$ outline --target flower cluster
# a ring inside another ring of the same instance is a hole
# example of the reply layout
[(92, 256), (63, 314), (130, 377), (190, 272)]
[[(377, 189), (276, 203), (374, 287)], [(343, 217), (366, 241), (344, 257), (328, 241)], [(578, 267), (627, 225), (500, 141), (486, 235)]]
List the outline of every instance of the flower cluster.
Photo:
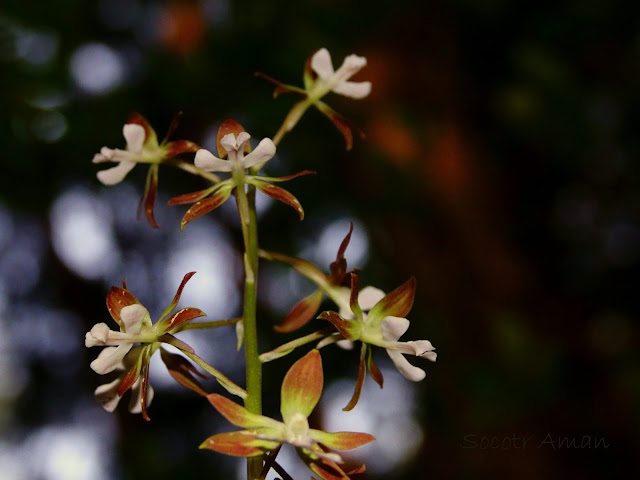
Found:
[[(117, 378), (96, 388), (95, 395), (106, 410), (113, 411), (127, 391), (132, 390), (129, 409), (149, 420), (147, 409), (155, 394), (149, 380), (150, 358), (158, 351), (171, 376), (182, 385), (205, 397), (220, 414), (241, 430), (217, 434), (205, 439), (200, 448), (248, 459), (248, 480), (263, 480), (272, 467), (284, 478), (291, 478), (276, 462), (276, 457), (283, 444), (292, 445), (304, 463), (322, 480), (349, 480), (351, 475), (364, 472), (364, 465), (345, 472), (343, 459), (337, 451), (351, 450), (375, 440), (371, 434), (354, 432), (331, 433), (311, 428), (309, 419), (322, 394), (324, 379), (320, 348), (337, 342), (340, 346), (361, 344), (359, 365), (354, 394), (344, 410), (351, 410), (358, 402), (367, 372), (382, 388), (384, 379), (373, 358), (373, 347), (383, 348), (406, 379), (418, 382), (426, 377), (424, 370), (409, 363), (404, 355), (413, 355), (436, 361), (435, 347), (427, 340), (399, 341), (411, 324), (406, 317), (412, 308), (416, 285), (414, 278), (387, 294), (374, 287), (360, 289), (357, 270), (348, 271), (345, 255), (354, 228), (351, 224), (327, 273), (305, 260), (258, 248), (255, 203), (256, 190), (293, 208), (304, 219), (303, 206), (293, 194), (275, 184), (316, 172), (306, 170), (283, 177), (268, 177), (259, 173), (276, 154), (276, 147), (284, 135), (292, 130), (307, 109), (314, 106), (330, 119), (343, 135), (348, 149), (352, 148), (354, 126), (322, 101), (330, 92), (356, 99), (364, 98), (371, 93), (371, 83), (350, 80), (367, 63), (364, 57), (349, 55), (335, 71), (329, 52), (322, 47), (307, 59), (303, 76), (304, 88), (286, 85), (263, 74), (259, 75), (276, 84), (275, 95), (287, 92), (303, 97), (292, 108), (275, 136), (263, 138), (252, 150), (250, 134), (235, 120), (224, 120), (217, 133), (215, 153), (205, 149), (190, 141), (168, 141), (176, 127), (179, 115), (174, 119), (164, 140), (159, 143), (155, 132), (143, 116), (133, 113), (123, 127), (126, 149), (103, 148), (93, 159), (94, 163), (113, 162), (117, 165), (97, 173), (98, 179), (105, 185), (118, 184), (139, 163), (149, 164), (145, 190), (138, 211), (144, 211), (149, 223), (156, 228), (154, 209), (160, 164), (173, 166), (210, 182), (206, 188), (170, 198), (169, 205), (190, 204), (180, 223), (181, 229), (195, 219), (214, 210), (235, 194), (243, 237), (245, 294), (243, 318), (206, 322), (192, 322), (205, 315), (200, 309), (189, 307), (176, 310), (183, 290), (194, 272), (185, 275), (172, 301), (155, 323), (146, 309), (123, 283), (122, 287), (112, 287), (107, 296), (107, 308), (118, 329), (112, 329), (105, 323), (97, 323), (86, 335), (84, 345), (104, 347), (90, 367), (101, 376), (118, 371)], [(256, 306), (259, 257), (286, 263), (316, 284), (318, 289), (296, 304), (276, 330), (284, 334), (296, 331), (315, 319), (324, 320), (322, 329), (289, 342), (269, 352), (259, 355)], [(247, 370), (246, 390), (240, 387), (197, 355), (191, 347), (175, 336), (184, 329), (213, 328), (236, 324), (239, 350), (244, 341)], [(262, 414), (262, 364), (291, 353), (296, 348), (318, 341), (316, 347), (294, 363), (281, 383), (281, 421)], [(197, 377), (206, 378), (195, 365), (214, 377), (227, 392), (244, 400), (244, 407), (221, 394), (208, 392)], [(338, 307), (318, 314), (325, 298), (329, 299)], [(177, 156), (193, 153), (193, 163), (182, 160)], [(174, 347), (179, 353), (168, 352), (166, 345)]]

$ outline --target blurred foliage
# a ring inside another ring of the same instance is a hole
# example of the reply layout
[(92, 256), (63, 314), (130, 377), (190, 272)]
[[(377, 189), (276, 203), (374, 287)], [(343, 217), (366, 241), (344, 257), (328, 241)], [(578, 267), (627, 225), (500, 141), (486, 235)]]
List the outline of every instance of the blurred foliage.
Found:
[[(202, 141), (223, 118), (234, 117), (257, 139), (274, 134), (294, 98), (271, 99), (272, 87), (253, 75), (258, 70), (288, 83), (301, 84), (303, 63), (316, 48), (327, 46), (337, 63), (350, 52), (366, 56), (370, 64), (355, 79), (373, 81), (372, 97), (359, 103), (335, 97), (327, 101), (362, 128), (368, 137), (347, 153), (334, 127), (317, 111), (310, 111), (280, 146), (276, 175), (310, 168), (319, 174), (290, 184), (308, 214), (302, 225), (288, 209), (274, 206), (261, 221), (261, 244), (288, 253), (317, 234), (318, 219), (353, 215), (368, 228), (370, 259), (363, 280), (389, 291), (413, 274), (419, 282), (409, 337), (432, 340), (440, 356), (418, 388), (425, 438), (421, 453), (392, 478), (600, 478), (624, 471), (640, 444), (640, 360), (638, 356), (638, 263), (640, 256), (640, 145), (637, 131), (640, 102), (640, 37), (636, 2), (508, 2), (503, 0), (399, 1), (278, 0), (262, 1), (5, 1), (0, 15), (0, 142), (1, 146), (0, 205), (48, 230), (49, 207), (65, 188), (78, 182), (99, 191), (91, 159), (101, 146), (123, 146), (121, 128), (131, 110), (144, 114), (161, 137), (176, 111), (185, 112), (175, 137)], [(215, 424), (213, 411), (197, 399), (165, 394), (152, 406), (150, 426), (119, 409), (119, 478), (197, 478), (217, 467), (233, 473), (235, 464), (194, 449)], [(43, 359), (29, 362), (29, 384), (14, 402), (14, 418), (2, 422), (5, 432), (65, 419), (67, 401), (92, 391), (98, 381), (87, 366), (94, 351), (75, 356), (76, 374), (57, 380)], [(37, 288), (9, 299), (9, 304), (48, 302), (81, 318), (86, 328), (106, 317), (104, 284), (84, 281), (66, 268), (46, 247), (47, 257)], [(89, 93), (71, 73), (74, 55), (86, 44), (107, 45), (122, 61), (122, 78), (105, 93)], [(546, 434), (605, 437), (610, 448), (556, 451), (537, 447)], [(467, 436), (534, 436), (535, 445), (518, 450), (460, 448)], [(195, 181), (167, 169), (160, 171), (160, 189), (170, 195), (192, 191)], [(354, 377), (356, 367), (326, 358), (327, 375)], [(264, 313), (265, 346), (282, 342), (268, 327), (282, 318)], [(286, 371), (285, 363), (274, 362), (264, 374), (275, 385)], [(277, 409), (277, 388), (266, 391), (265, 408)], [(136, 169), (129, 178), (141, 193), (144, 174)], [(4, 261), (13, 252), (0, 249)]]

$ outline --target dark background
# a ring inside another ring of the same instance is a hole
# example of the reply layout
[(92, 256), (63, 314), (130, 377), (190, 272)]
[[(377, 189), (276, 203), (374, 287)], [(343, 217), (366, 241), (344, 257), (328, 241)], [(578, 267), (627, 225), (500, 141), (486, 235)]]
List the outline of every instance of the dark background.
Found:
[[(9, 478), (226, 478), (240, 462), (194, 448), (210, 434), (232, 429), (196, 394), (158, 387), (149, 425), (122, 406), (110, 416), (91, 399), (93, 389), (104, 381), (87, 367), (98, 352), (83, 347), (83, 335), (93, 324), (110, 320), (103, 302), (109, 287), (127, 276), (129, 287), (156, 316), (164, 309), (184, 272), (209, 268), (182, 258), (169, 276), (164, 263), (179, 240), (180, 207), (166, 207), (168, 197), (204, 187), (181, 172), (160, 169), (159, 232), (134, 217), (143, 186), (145, 169), (138, 166), (121, 186), (101, 187), (90, 159), (103, 146), (124, 148), (121, 128), (132, 110), (146, 115), (161, 139), (175, 112), (185, 112), (175, 136), (205, 143), (222, 119), (236, 117), (256, 140), (274, 135), (294, 98), (271, 99), (272, 86), (252, 75), (256, 70), (300, 86), (303, 62), (316, 48), (327, 46), (337, 66), (348, 53), (367, 56), (368, 66), (353, 79), (373, 82), (372, 96), (359, 102), (333, 95), (326, 102), (360, 126), (367, 136), (348, 153), (336, 129), (318, 111), (310, 111), (281, 145), (267, 172), (280, 175), (311, 168), (319, 173), (287, 184), (304, 206), (307, 218), (301, 224), (287, 206), (273, 204), (260, 219), (261, 246), (293, 255), (316, 255), (320, 240), (333, 238), (330, 253), (354, 220), (368, 253), (360, 258), (363, 282), (389, 291), (415, 274), (419, 288), (406, 339), (431, 339), (439, 354), (437, 363), (411, 359), (427, 370), (427, 379), (412, 389), (411, 428), (423, 440), (388, 471), (372, 469), (361, 478), (612, 478), (629, 469), (639, 446), (640, 366), (638, 355), (638, 261), (640, 257), (640, 177), (638, 119), (640, 96), (640, 38), (637, 7), (630, 1), (513, 2), (489, 0), (363, 2), (330, 0), (261, 2), (212, 0), (197, 2), (43, 1), (4, 2), (0, 15), (0, 328), (0, 465)], [(192, 230), (222, 243), (186, 240), (180, 248), (225, 260), (224, 273), (214, 262), (209, 277), (194, 277), (186, 290), (198, 288), (198, 278), (219, 278), (208, 286), (233, 298), (240, 283), (238, 224), (230, 208), (194, 222)], [(310, 286), (276, 266), (263, 268), (261, 301), (264, 351), (294, 337), (277, 337), (270, 328)], [(354, 381), (357, 354), (324, 350), (325, 378)], [(279, 382), (295, 356), (266, 365), (265, 409), (277, 416)], [(242, 355), (234, 353), (232, 333), (211, 334), (225, 340), (220, 368), (242, 383)], [(376, 412), (404, 399), (387, 384)], [(212, 320), (238, 314), (237, 299), (220, 312), (203, 307)], [(586, 448), (559, 447), (560, 436)], [(532, 437), (526, 445), (513, 439)]]

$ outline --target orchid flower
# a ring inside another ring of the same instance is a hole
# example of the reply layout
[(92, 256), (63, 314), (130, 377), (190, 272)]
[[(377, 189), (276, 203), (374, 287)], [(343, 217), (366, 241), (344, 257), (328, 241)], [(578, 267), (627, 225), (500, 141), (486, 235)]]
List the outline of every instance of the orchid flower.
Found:
[(158, 228), (153, 212), (158, 183), (158, 176), (159, 164), (182, 153), (197, 151), (200, 147), (195, 143), (183, 140), (168, 142), (168, 138), (176, 128), (180, 114), (176, 115), (163, 142), (159, 144), (156, 133), (145, 118), (137, 113), (132, 113), (123, 128), (123, 132), (126, 142), (125, 150), (103, 147), (100, 152), (94, 155), (93, 163), (118, 162), (116, 166), (97, 172), (97, 178), (105, 185), (114, 185), (121, 182), (137, 163), (150, 164), (144, 193), (140, 203), (139, 211), (144, 208), (147, 219), (153, 227)]
[(348, 309), (343, 307), (340, 313), (329, 311), (323, 312), (320, 317), (332, 323), (345, 339), (362, 342), (359, 368), (355, 391), (351, 400), (344, 410), (350, 410), (357, 404), (364, 381), (367, 369), (373, 379), (382, 387), (384, 378), (372, 358), (372, 346), (383, 347), (399, 371), (408, 379), (415, 382), (423, 380), (426, 375), (424, 370), (409, 363), (403, 355), (415, 355), (435, 362), (437, 356), (430, 341), (426, 340), (399, 342), (400, 337), (409, 329), (410, 322), (405, 317), (412, 307), (415, 295), (415, 277), (386, 295), (378, 288), (368, 287), (359, 292), (359, 283), (357, 275), (352, 272), (351, 279), (350, 304)]
[[(243, 188), (247, 184), (253, 185), (265, 194), (290, 206), (296, 210), (301, 220), (305, 217), (303, 209), (297, 198), (287, 191), (270, 183), (290, 180), (299, 176), (314, 173), (310, 171), (303, 171), (296, 174), (283, 177), (267, 177), (251, 174), (246, 174), (246, 170), (256, 172), (264, 166), (275, 154), (276, 148), (272, 140), (264, 137), (253, 152), (249, 141), (251, 137), (237, 121), (228, 118), (220, 127), (217, 136), (217, 145), (218, 157), (205, 149), (198, 149), (194, 160), (196, 167), (208, 172), (231, 172), (231, 178), (222, 181), (204, 190), (190, 193), (173, 198), (169, 201), (169, 205), (194, 204), (185, 214), (181, 222), (181, 230), (188, 223), (198, 217), (222, 205), (236, 188)], [(249, 215), (245, 211), (240, 214)]]
[[(85, 347), (106, 346), (90, 365), (95, 372), (102, 375), (118, 370), (123, 372), (116, 380), (98, 387), (95, 392), (96, 397), (107, 411), (113, 411), (126, 391), (133, 388), (134, 392), (129, 410), (135, 413), (142, 412), (144, 418), (148, 421), (147, 407), (153, 395), (153, 391), (148, 382), (150, 357), (160, 348), (162, 343), (174, 346), (183, 353), (196, 361), (200, 360), (191, 347), (173, 335), (179, 331), (191, 320), (205, 315), (201, 310), (194, 308), (183, 308), (172, 314), (179, 301), (183, 288), (195, 272), (185, 275), (171, 303), (164, 312), (158, 322), (152, 324), (148, 311), (126, 287), (123, 281), (123, 287), (112, 287), (107, 296), (107, 307), (113, 319), (119, 327), (119, 331), (111, 330), (106, 323), (97, 323), (85, 336)], [(178, 355), (163, 351), (162, 358), (173, 377), (184, 385), (203, 395), (208, 394), (190, 373), (197, 373), (188, 361)], [(211, 368), (207, 370), (231, 393), (241, 395), (243, 391), (234, 385), (223, 375)]]
[(330, 54), (326, 48), (320, 48), (306, 62), (303, 78), (304, 88), (297, 87), (285, 84), (262, 73), (255, 74), (276, 85), (274, 97), (282, 93), (294, 93), (305, 98), (294, 106), (287, 117), (283, 126), (285, 132), (291, 131), (308, 108), (313, 105), (317, 108), (334, 123), (345, 139), (347, 150), (352, 149), (353, 139), (352, 129), (363, 135), (353, 124), (321, 100), (324, 96), (331, 92), (356, 99), (361, 99), (369, 95), (371, 91), (371, 82), (355, 82), (348, 80), (367, 64), (366, 58), (352, 54), (346, 57), (339, 69), (334, 70)]
[(218, 434), (208, 438), (200, 447), (235, 456), (246, 457), (260, 456), (286, 443), (295, 447), (299, 456), (315, 474), (326, 480), (343, 479), (349, 478), (339, 465), (343, 460), (339, 454), (325, 451), (324, 447), (340, 450), (351, 450), (376, 439), (367, 433), (343, 432), (331, 433), (309, 428), (308, 418), (317, 404), (323, 390), (323, 375), (321, 357), (318, 350), (312, 350), (294, 364), (286, 374), (281, 387), (281, 406), (282, 422), (262, 415), (251, 413), (245, 408), (218, 394), (210, 394), (208, 398), (213, 407), (230, 422), (244, 430)]

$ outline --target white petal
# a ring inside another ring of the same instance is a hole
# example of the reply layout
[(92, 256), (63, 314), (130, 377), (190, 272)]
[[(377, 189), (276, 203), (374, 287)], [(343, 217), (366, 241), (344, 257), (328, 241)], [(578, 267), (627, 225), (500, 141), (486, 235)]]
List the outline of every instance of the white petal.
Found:
[(331, 60), (330, 54), (326, 48), (322, 48), (316, 52), (311, 59), (311, 67), (313, 71), (317, 74), (320, 79), (327, 81), (334, 75), (334, 71)]
[(228, 153), (239, 150), (238, 149), (235, 135), (232, 133), (230, 133), (226, 135), (220, 140), (220, 143), (223, 147)]
[(143, 146), (145, 138), (145, 129), (141, 125), (135, 124), (126, 124), (123, 128), (123, 134), (126, 140), (127, 144), (127, 150), (134, 153), (141, 153)]
[(146, 323), (145, 320), (149, 318), (149, 313), (146, 308), (139, 304), (132, 304), (122, 308), (120, 314), (122, 320), (124, 324), (124, 331), (129, 335), (135, 335), (139, 334), (144, 323), (150, 324), (150, 318)]
[(359, 292), (358, 301), (361, 309), (368, 311), (383, 298), (384, 298), (385, 294), (383, 291), (375, 287), (369, 286), (363, 289)]
[(215, 156), (205, 149), (201, 149), (197, 151), (194, 162), (197, 167), (203, 170), (211, 172), (230, 172), (232, 168), (232, 163), (227, 160), (221, 159)]
[(353, 350), (354, 346), (355, 345), (353, 341), (347, 339), (343, 339), (338, 341), (337, 340), (336, 345), (337, 345), (344, 350), (348, 351)]
[(341, 80), (346, 80), (356, 73), (365, 66), (367, 62), (365, 57), (358, 56), (353, 54), (346, 57), (341, 66), (335, 73), (335, 77)]
[(109, 412), (113, 412), (117, 406), (121, 398), (118, 394), (117, 391), (123, 377), (119, 377), (112, 382), (98, 386), (95, 390), (94, 393), (96, 400), (100, 402), (105, 410)]
[[(141, 386), (142, 382), (140, 378), (132, 385), (132, 391), (131, 396), (128, 407), (130, 412), (134, 414), (142, 413), (141, 402)], [(154, 396), (154, 390), (149, 383), (147, 389), (146, 406), (149, 406)]]
[(94, 326), (85, 336), (85, 347), (92, 347), (98, 345), (105, 345), (108, 338), (109, 333), (112, 330), (104, 323), (99, 323)]
[(251, 137), (251, 135), (246, 132), (240, 132), (236, 138), (236, 145), (238, 150), (243, 150), (246, 143)]
[(354, 82), (344, 81), (341, 82), (333, 88), (334, 92), (348, 97), (356, 99), (360, 99), (365, 97), (369, 95), (371, 91), (371, 82)]
[(276, 149), (275, 145), (272, 140), (268, 138), (264, 138), (254, 150), (243, 159), (242, 167), (246, 169), (255, 166), (259, 169), (269, 160), (275, 155)]
[(132, 347), (132, 343), (124, 343), (116, 347), (107, 347), (103, 349), (95, 360), (89, 366), (98, 374), (106, 374), (116, 369), (122, 361), (124, 357)]
[(95, 154), (92, 160), (92, 163), (100, 163), (110, 161), (110, 158), (102, 153), (99, 153)]
[(104, 170), (97, 172), (97, 177), (99, 181), (105, 185), (114, 185), (121, 182), (130, 171), (135, 167), (136, 163), (132, 161), (122, 160), (117, 166)]
[(426, 377), (426, 373), (421, 369), (410, 364), (402, 354), (398, 351), (387, 349), (387, 353), (400, 372), (408, 379), (415, 382), (423, 380)]
[(383, 318), (380, 325), (382, 330), (382, 336), (385, 341), (392, 342), (396, 342), (407, 330), (409, 328), (410, 322), (408, 319), (399, 317), (388, 316), (388, 317)]

